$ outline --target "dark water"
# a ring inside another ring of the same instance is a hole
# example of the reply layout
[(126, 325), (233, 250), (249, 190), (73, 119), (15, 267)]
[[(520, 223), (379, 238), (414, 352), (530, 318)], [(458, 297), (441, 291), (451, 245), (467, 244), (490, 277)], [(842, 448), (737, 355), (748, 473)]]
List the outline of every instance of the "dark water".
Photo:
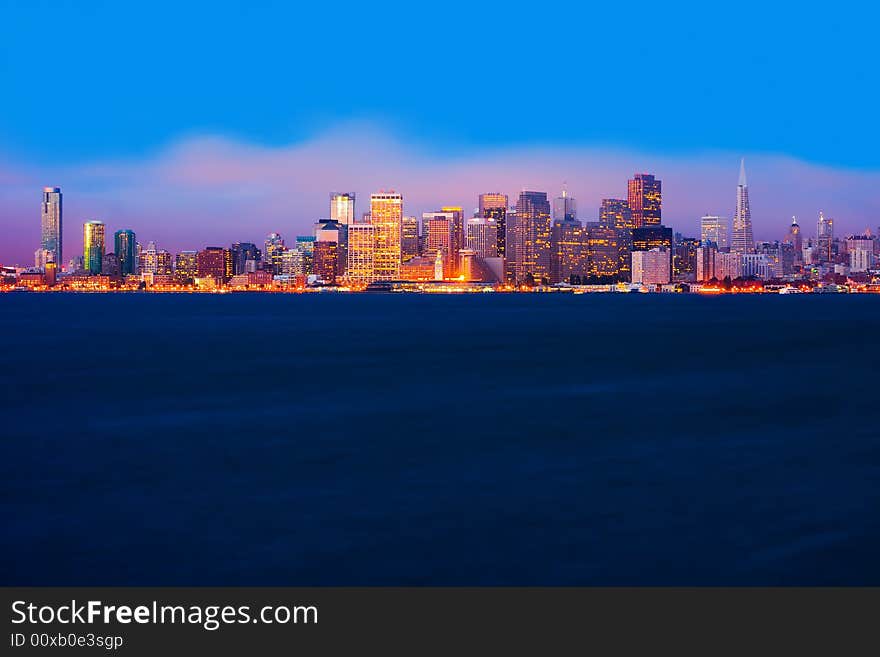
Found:
[(3, 458), (0, 463), (4, 533), (0, 583), (19, 584), (880, 584), (880, 410), (880, 298), (871, 296), (699, 297), (664, 295), (521, 296), (309, 295), (50, 295), (0, 295), (4, 341), (0, 369)]

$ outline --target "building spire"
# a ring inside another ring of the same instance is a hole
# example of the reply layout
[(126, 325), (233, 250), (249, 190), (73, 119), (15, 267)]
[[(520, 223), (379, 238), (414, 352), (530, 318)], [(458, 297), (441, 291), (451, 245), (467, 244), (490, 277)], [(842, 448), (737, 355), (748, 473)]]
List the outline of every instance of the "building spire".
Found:
[(739, 177), (739, 186), (747, 186), (747, 181), (744, 162), (744, 157), (741, 160), (741, 165)]

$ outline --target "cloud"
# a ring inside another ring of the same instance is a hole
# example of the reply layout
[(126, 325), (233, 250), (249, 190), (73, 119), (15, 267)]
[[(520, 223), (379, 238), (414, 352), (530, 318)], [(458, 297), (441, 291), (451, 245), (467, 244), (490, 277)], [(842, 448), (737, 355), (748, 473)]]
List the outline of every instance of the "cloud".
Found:
[[(358, 196), (358, 213), (368, 209), (369, 192), (392, 188), (405, 194), (405, 213), (417, 215), (450, 203), (472, 209), (480, 192), (501, 191), (514, 198), (524, 187), (558, 194), (564, 182), (577, 201), (581, 220), (594, 220), (602, 197), (625, 197), (627, 179), (636, 171), (652, 172), (663, 180), (663, 221), (686, 235), (698, 234), (698, 218), (705, 213), (732, 215), (740, 154), (715, 152), (670, 156), (629, 151), (547, 145), (510, 148), (463, 149), (451, 146), (444, 150), (402, 140), (374, 125), (350, 124), (303, 142), (281, 147), (254, 144), (216, 136), (189, 137), (149, 157), (82, 164), (14, 166), (0, 162), (0, 261), (28, 263), (39, 239), (39, 191), (45, 184), (64, 187), (66, 258), (81, 249), (81, 222), (95, 217), (108, 223), (108, 233), (120, 228), (133, 228), (142, 242), (153, 240), (170, 251), (241, 241), (261, 242), (267, 232), (277, 231), (288, 237), (310, 233), (313, 221), (327, 216), (329, 191), (355, 191)], [(797, 215), (809, 236), (819, 209), (836, 219), (839, 233), (859, 231), (880, 222), (880, 172), (838, 169), (815, 165), (782, 156), (746, 153), (756, 237), (766, 239), (780, 239), (793, 215)]]

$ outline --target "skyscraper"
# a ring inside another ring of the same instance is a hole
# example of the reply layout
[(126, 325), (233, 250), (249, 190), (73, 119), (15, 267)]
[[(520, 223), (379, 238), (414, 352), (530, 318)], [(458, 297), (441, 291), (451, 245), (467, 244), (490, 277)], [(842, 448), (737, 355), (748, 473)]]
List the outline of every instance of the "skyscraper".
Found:
[(391, 190), (387, 192), (383, 191), (371, 195), (370, 201), (371, 213), (371, 224), (374, 228), (374, 237), (375, 243), (373, 257), (374, 280), (399, 280), (402, 257), (401, 247), (403, 212), (403, 199), (402, 195)]
[(261, 255), (260, 251), (254, 243), (241, 242), (237, 242), (232, 244), (231, 250), (233, 263), (232, 267), (233, 271), (233, 275), (243, 274), (248, 272), (248, 262), (253, 260), (252, 271), (255, 271), (255, 263), (260, 260)]
[(466, 234), (466, 248), (474, 251), (477, 257), (482, 258), (489, 258), (497, 256), (497, 225), (494, 219), (490, 218), (475, 217), (467, 221)]
[(271, 271), (276, 275), (281, 273), (282, 255), (285, 249), (285, 244), (283, 239), (279, 233), (270, 233), (267, 237), (264, 244), (265, 248), (263, 255), (266, 263)]
[(552, 217), (554, 221), (572, 221), (576, 220), (576, 201), (574, 197), (569, 196), (566, 189), (563, 190), (560, 196), (554, 199)]
[(633, 227), (638, 228), (644, 226), (657, 225), (661, 224), (662, 196), (662, 186), (660, 181), (650, 174), (641, 173), (634, 175), (632, 179), (628, 181), (628, 203), (632, 213)]
[(198, 252), (194, 251), (182, 251), (177, 254), (175, 259), (174, 274), (176, 280), (181, 283), (187, 284), (192, 282), (198, 274)]
[(457, 275), (455, 268), (455, 260), (453, 256), (454, 240), (454, 215), (450, 212), (430, 212), (422, 214), (422, 222), (424, 238), (424, 249), (422, 255), (436, 261), (437, 255), (440, 254), (440, 258), (443, 264), (445, 277), (451, 278)]
[(521, 284), (530, 278), (539, 285), (544, 278), (549, 280), (551, 273), (551, 231), (552, 225), (550, 204), (546, 192), (522, 191), (517, 202), (516, 211), (519, 225), (517, 251), (517, 255), (514, 270), (516, 284)]
[(60, 187), (44, 187), (43, 192), (41, 210), (41, 250), (53, 253), (55, 262), (59, 267), (62, 262), (62, 193)]
[(833, 219), (825, 217), (820, 210), (817, 226), (817, 247), (814, 253), (814, 260), (820, 263), (832, 262), (834, 237), (833, 228)]
[(615, 199), (602, 199), (600, 209), (599, 220), (603, 225), (612, 227), (618, 230), (626, 229), (631, 230), (635, 227), (633, 223), (632, 213), (628, 201), (624, 199)]
[(754, 241), (751, 218), (748, 188), (744, 164), (744, 159), (742, 159), (736, 198), (736, 211), (733, 221), (733, 229), (731, 249), (733, 253), (745, 254), (754, 252)]
[(700, 219), (701, 233), (701, 242), (704, 244), (714, 243), (718, 249), (725, 249), (729, 247), (728, 238), (728, 223), (726, 218), (712, 215), (705, 215)]
[(485, 219), (494, 219), (497, 229), (497, 255), (500, 257), (506, 257), (506, 221), (508, 205), (508, 199), (507, 195), (495, 192), (496, 193), (484, 193), (479, 196), (479, 216)]
[(419, 227), (418, 218), (413, 216), (403, 218), (402, 227), (401, 250), (403, 261), (407, 261), (419, 255)]
[(127, 229), (121, 229), (114, 232), (114, 243), (115, 253), (119, 260), (120, 272), (122, 276), (138, 273), (138, 258), (136, 237), (134, 231)]
[(102, 270), (102, 266), (105, 249), (105, 226), (103, 222), (94, 220), (85, 223), (83, 229), (83, 267), (88, 273), (93, 275), (100, 274)]
[(349, 284), (356, 285), (366, 285), (374, 281), (374, 249), (375, 245), (374, 232), (375, 228), (372, 224), (360, 223), (348, 225), (348, 236), (347, 263), (345, 273), (345, 277)]
[(355, 211), (355, 194), (352, 192), (343, 193), (333, 192), (330, 195), (330, 219), (336, 221), (343, 225), (348, 225), (354, 223)]
[(792, 216), (792, 223), (790, 227), (785, 241), (792, 245), (793, 253), (793, 262), (795, 265), (799, 265), (803, 264), (803, 239), (800, 227), (795, 216)]

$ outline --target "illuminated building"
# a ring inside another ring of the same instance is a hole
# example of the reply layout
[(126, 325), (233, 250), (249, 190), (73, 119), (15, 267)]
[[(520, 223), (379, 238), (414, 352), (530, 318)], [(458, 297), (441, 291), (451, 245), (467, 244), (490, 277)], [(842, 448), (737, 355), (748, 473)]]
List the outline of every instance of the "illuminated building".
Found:
[(102, 261), (105, 250), (105, 227), (104, 223), (96, 220), (85, 222), (83, 229), (83, 267), (87, 273), (94, 275), (101, 274)]
[[(410, 281), (430, 281), (435, 280), (435, 260), (425, 256), (417, 256), (404, 262), (401, 268), (401, 280)], [(440, 263), (440, 272), (442, 280), (442, 257)]]
[(575, 198), (568, 195), (567, 190), (563, 189), (561, 196), (555, 198), (553, 203), (552, 218), (555, 221), (567, 221), (571, 222), (577, 220), (576, 203)]
[(696, 251), (702, 242), (695, 238), (686, 238), (676, 235), (673, 251), (673, 278), (677, 281), (694, 281), (696, 278)]
[(296, 246), (295, 248), (301, 251), (303, 255), (303, 275), (309, 275), (314, 273), (313, 264), (313, 256), (315, 240), (316, 240), (315, 236), (296, 236)]
[(602, 199), (600, 208), (599, 221), (604, 225), (613, 227), (618, 230), (628, 229), (631, 230), (635, 227), (633, 222), (632, 213), (628, 201), (623, 199)]
[(34, 268), (44, 271), (47, 264), (54, 261), (54, 250), (39, 249), (34, 252)]
[(418, 218), (413, 216), (403, 217), (402, 226), (401, 251), (404, 262), (413, 258), (419, 255), (420, 238), (419, 233), (419, 225)]
[(587, 260), (586, 272), (589, 277), (604, 279), (618, 277), (620, 261), (619, 232), (616, 228), (601, 222), (587, 222), (586, 227), (586, 247), (585, 252)]
[(744, 278), (756, 278), (762, 280), (769, 280), (775, 277), (775, 264), (773, 260), (770, 256), (764, 253), (752, 253), (748, 254), (740, 254), (741, 260), (741, 267), (740, 276)]
[(196, 264), (197, 273), (195, 278), (204, 279), (211, 278), (218, 282), (224, 282), (227, 278), (228, 266), (231, 262), (231, 255), (228, 249), (221, 247), (207, 247), (197, 253)]
[(481, 218), (494, 220), (497, 227), (497, 245), (496, 252), (498, 257), (505, 257), (506, 253), (506, 221), (508, 209), (508, 196), (497, 192), (495, 193), (486, 193), (479, 195), (479, 215)]
[(653, 175), (641, 173), (634, 175), (632, 179), (628, 181), (628, 203), (632, 216), (633, 228), (639, 228), (645, 226), (657, 225), (661, 224), (662, 204), (662, 188), (661, 181), (656, 179)]
[(551, 277), (551, 234), (552, 226), (550, 206), (546, 192), (522, 191), (519, 196), (516, 207), (517, 225), (515, 240), (516, 259), (513, 264), (514, 279), (517, 285), (532, 281), (538, 284)]
[(743, 159), (741, 165), (736, 200), (736, 210), (733, 221), (731, 251), (741, 254), (754, 253), (754, 242), (750, 210), (748, 187)]
[[(42, 196), (41, 213), (41, 236), (40, 249), (53, 253), (52, 261), (60, 265), (63, 261), (62, 243), (63, 239), (63, 231), (62, 192), (60, 187), (44, 187)], [(44, 264), (48, 258), (43, 257)]]
[(696, 250), (696, 281), (701, 282), (705, 282), (717, 277), (715, 274), (715, 256), (717, 249), (713, 242), (705, 243)]
[(112, 279), (117, 280), (121, 278), (121, 272), (120, 261), (118, 257), (115, 253), (111, 252), (105, 254), (102, 261), (102, 274), (107, 276)]
[(422, 215), (423, 232), (425, 236), (423, 255), (433, 261), (440, 252), (444, 267), (445, 277), (451, 278), (457, 275), (452, 251), (454, 244), (454, 215), (450, 212), (429, 212)]
[(705, 215), (700, 219), (701, 233), (701, 242), (704, 244), (714, 243), (719, 250), (723, 250), (729, 248), (728, 235), (728, 222), (726, 218), (712, 215)]
[(175, 258), (174, 276), (177, 281), (185, 284), (192, 283), (198, 274), (197, 258), (198, 254), (196, 251), (182, 251), (177, 254)]
[(141, 251), (139, 258), (139, 272), (142, 274), (148, 274), (164, 276), (172, 274), (172, 260), (171, 255), (168, 251), (157, 249), (156, 244), (150, 241), (146, 249)]
[(462, 207), (456, 206), (443, 206), (440, 211), (452, 214), (452, 254), (453, 268), (457, 275), (460, 270), (460, 257), (459, 252), (464, 248), (465, 244), (464, 212)]
[(313, 258), (313, 265), (314, 273), (319, 281), (331, 284), (335, 283), (339, 273), (338, 254), (338, 244), (334, 241), (316, 241), (314, 245)]
[(355, 223), (354, 219), (355, 215), (355, 193), (342, 193), (334, 192), (330, 194), (330, 219), (342, 225), (349, 225)]
[(550, 279), (551, 283), (569, 282), (573, 276), (584, 276), (588, 270), (588, 254), (585, 242), (585, 231), (580, 222), (575, 219), (554, 219), (551, 228), (551, 268)]
[(305, 253), (303, 249), (296, 247), (285, 250), (282, 254), (281, 274), (289, 279), (298, 276), (302, 276), (306, 274)]
[(722, 280), (726, 278), (735, 279), (742, 277), (742, 254), (731, 252), (726, 253), (722, 252), (715, 252), (715, 276), (718, 280)]
[(873, 268), (874, 252), (874, 239), (868, 235), (851, 236), (847, 240), (847, 249), (849, 256), (850, 271), (856, 273), (866, 271)]
[(57, 263), (50, 259), (46, 261), (44, 276), (45, 284), (50, 287), (55, 285), (57, 281), (58, 271)]
[(814, 258), (815, 262), (822, 263), (832, 262), (833, 258), (833, 245), (834, 241), (833, 226), (833, 219), (829, 218), (825, 218), (824, 214), (820, 211), (817, 226), (817, 245), (814, 251)]
[[(348, 227), (333, 220), (328, 220), (324, 221), (319, 221), (315, 226), (314, 232), (316, 240), (315, 245), (324, 242), (335, 244), (336, 276), (342, 276), (345, 272), (347, 256)], [(319, 273), (317, 269), (315, 273)]]
[(261, 258), (261, 253), (254, 243), (240, 242), (232, 244), (231, 250), (232, 260), (232, 273), (235, 275), (256, 271), (256, 264)]
[(663, 248), (671, 251), (673, 240), (673, 233), (671, 228), (660, 225), (652, 225), (634, 229), (633, 234), (633, 251), (648, 251), (657, 248)]
[(122, 276), (138, 273), (138, 264), (137, 243), (134, 231), (127, 229), (121, 229), (114, 232), (114, 244), (115, 252), (119, 260), (120, 272)]
[(800, 227), (797, 220), (793, 215), (791, 224), (785, 241), (789, 243), (793, 246), (794, 262), (795, 266), (803, 264), (803, 239)]
[(474, 217), (467, 221), (465, 243), (467, 248), (473, 250), (480, 258), (496, 257), (498, 252), (498, 227), (495, 218)]
[(356, 223), (348, 225), (348, 237), (347, 260), (345, 278), (351, 285), (365, 285), (374, 281), (374, 226), (370, 224), (360, 224)]
[(263, 254), (266, 264), (274, 274), (281, 274), (281, 260), (282, 254), (285, 250), (285, 244), (283, 239), (279, 233), (270, 233), (267, 237), (264, 244), (265, 248)]
[(386, 192), (382, 191), (371, 195), (370, 200), (371, 224), (374, 230), (373, 273), (373, 280), (399, 280), (402, 257), (401, 244), (403, 212), (403, 199), (402, 195), (393, 191)]
[(670, 254), (666, 249), (659, 248), (646, 251), (632, 251), (632, 283), (646, 285), (662, 285), (671, 282), (670, 269)]

